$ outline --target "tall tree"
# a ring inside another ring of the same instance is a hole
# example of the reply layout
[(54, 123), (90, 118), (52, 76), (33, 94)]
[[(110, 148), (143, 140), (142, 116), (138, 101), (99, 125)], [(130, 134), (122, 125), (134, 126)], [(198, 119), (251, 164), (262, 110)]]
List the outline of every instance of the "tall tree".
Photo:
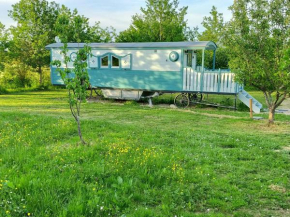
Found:
[(205, 30), (200, 34), (199, 39), (200, 41), (204, 41), (209, 40), (213, 41), (217, 43), (221, 43), (221, 40), (223, 35), (224, 27), (224, 23), (223, 14), (218, 12), (216, 7), (214, 6), (213, 6), (211, 11), (210, 12), (210, 16), (206, 17), (203, 18), (203, 22), (201, 23), (203, 26)]
[(57, 35), (61, 36), (63, 42), (83, 42), (87, 40), (88, 39), (88, 35), (87, 35), (89, 28), (89, 19), (82, 15), (79, 15), (77, 9), (75, 9), (72, 11), (68, 8), (65, 6), (63, 4), (60, 10), (56, 22), (55, 27), (57, 34)]
[(119, 34), (116, 40), (120, 42), (130, 42), (134, 41), (145, 42), (151, 42), (174, 41), (182, 41), (186, 40), (187, 22), (185, 19), (185, 15), (187, 14), (187, 7), (183, 7), (179, 8), (179, 0), (147, 0), (145, 9), (141, 7), (141, 14), (137, 14), (132, 17), (132, 23), (128, 29), (124, 31)]
[(43, 67), (49, 65), (49, 52), (45, 48), (46, 45), (52, 43), (54, 40), (55, 33), (54, 32), (54, 24), (56, 20), (58, 14), (58, 10), (59, 6), (54, 2), (49, 3), (45, 0), (21, 0), (12, 6), (12, 10), (9, 11), (9, 15), (13, 20), (17, 22), (17, 27), (11, 27), (11, 29), (13, 44), (10, 49), (13, 54), (15, 58), (28, 65), (36, 69), (39, 74), (40, 78), (40, 85), (42, 85), (43, 79)]
[(233, 16), (227, 27), (226, 42), (231, 49), (230, 60), (229, 64), (231, 69), (236, 73), (236, 79), (241, 82), (254, 86), (263, 92), (269, 109), (269, 124), (274, 123), (275, 110), (285, 99), (290, 90), (290, 80), (289, 61), (286, 56), (289, 49), (290, 31), (290, 0), (235, 0), (233, 5), (229, 8), (232, 10)]
[[(224, 28), (224, 21), (223, 14), (218, 12), (216, 7), (214, 6), (213, 6), (210, 12), (210, 16), (207, 16), (203, 18), (203, 20), (202, 24), (205, 30), (198, 36), (198, 40), (201, 41), (213, 41), (217, 44), (219, 48), (216, 51), (216, 56), (215, 67), (218, 68), (228, 68), (228, 49), (223, 42), (223, 37), (225, 29)], [(213, 53), (208, 51), (205, 60), (205, 66), (209, 68), (213, 68)]]
[(100, 22), (94, 22), (96, 23), (92, 26), (90, 26), (88, 33), (88, 40), (91, 42), (100, 42), (107, 43), (112, 42), (115, 40), (116, 36), (116, 29), (111, 26), (109, 27), (103, 28), (100, 26)]
[(3, 25), (0, 21), (0, 71), (3, 71), (4, 69), (4, 63), (7, 58), (7, 50), (9, 46), (9, 33), (7, 29), (5, 29), (5, 25)]
[(115, 31), (116, 31), (113, 27), (107, 28), (100, 28), (100, 22), (96, 22), (93, 26), (90, 26), (89, 19), (82, 15), (79, 15), (77, 9), (75, 9), (72, 11), (65, 6), (63, 4), (60, 10), (56, 22), (55, 27), (57, 35), (61, 36), (64, 42), (112, 42), (116, 34)]

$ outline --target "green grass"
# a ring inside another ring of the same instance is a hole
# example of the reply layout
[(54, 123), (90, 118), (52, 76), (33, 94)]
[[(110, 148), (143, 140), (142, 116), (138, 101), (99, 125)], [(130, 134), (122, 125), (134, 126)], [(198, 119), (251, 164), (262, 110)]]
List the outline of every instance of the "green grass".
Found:
[(82, 146), (78, 138), (76, 124), (70, 114), (67, 103), (66, 91), (40, 91), (0, 95), (0, 216), (127, 216), (283, 216), (290, 216), (290, 200), (290, 170), (289, 146), (290, 142), (290, 116), (276, 114), (276, 125), (267, 128), (267, 120), (257, 121), (250, 120), (248, 112), (238, 112), (208, 108), (193, 108), (178, 110), (156, 106), (151, 108), (133, 103), (115, 103), (111, 101), (100, 103), (87, 103), (82, 105), (82, 123), (83, 136), (90, 146)]
[[(203, 99), (202, 104), (194, 105), (194, 103), (191, 103), (191, 106), (195, 106), (197, 108), (206, 108), (211, 106), (205, 105), (206, 104), (212, 104), (229, 107), (234, 107), (235, 105), (235, 99), (236, 101), (236, 106), (238, 111), (249, 111), (249, 108), (240, 101), (233, 95), (227, 95), (207, 94), (203, 94)], [(174, 98), (180, 93), (175, 93), (177, 94), (164, 94), (157, 97), (153, 98), (153, 103), (156, 104), (174, 104)], [(262, 103), (263, 107), (263, 108), (267, 108), (264, 97), (261, 92), (255, 91), (250, 91), (249, 93), (253, 96), (260, 102)], [(148, 100), (144, 99), (141, 101), (145, 102)]]

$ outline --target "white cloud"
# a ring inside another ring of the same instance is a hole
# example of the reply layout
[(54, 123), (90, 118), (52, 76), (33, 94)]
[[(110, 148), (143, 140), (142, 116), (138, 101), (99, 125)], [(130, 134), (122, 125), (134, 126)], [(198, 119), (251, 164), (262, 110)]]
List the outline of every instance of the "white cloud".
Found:
[(10, 5), (15, 3), (19, 1), (20, 0), (0, 0), (0, 4), (3, 5), (1, 4), (6, 4)]
[[(133, 14), (140, 13), (140, 8), (145, 6), (145, 0), (117, 0), (119, 1), (113, 0), (81, 0), (83, 1), (75, 0), (55, 0), (55, 2), (59, 4), (63, 4), (72, 9), (76, 8), (80, 12), (78, 13), (90, 18), (90, 24), (92, 24), (97, 21), (100, 21), (102, 27), (112, 26), (118, 30), (116, 31), (121, 31), (127, 29), (131, 23), (131, 19)], [(202, 30), (201, 22), (205, 16), (209, 16), (212, 6), (215, 5), (219, 12), (223, 13), (225, 21), (229, 21), (231, 14), (228, 8), (233, 2), (232, 0), (179, 0), (179, 7), (188, 6), (188, 14), (185, 16), (188, 21), (188, 25), (191, 27), (199, 26), (200, 30)], [(15, 25), (12, 19), (8, 17), (8, 13), (7, 11), (12, 9), (11, 5), (19, 1), (20, 0), (0, 0), (0, 20), (5, 26)]]

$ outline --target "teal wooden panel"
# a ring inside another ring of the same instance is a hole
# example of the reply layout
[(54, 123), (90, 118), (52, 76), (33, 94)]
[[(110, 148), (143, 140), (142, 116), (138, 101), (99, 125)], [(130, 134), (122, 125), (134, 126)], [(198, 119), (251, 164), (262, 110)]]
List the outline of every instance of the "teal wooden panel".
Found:
[[(136, 89), (156, 90), (171, 91), (182, 91), (182, 72), (178, 71), (175, 72), (171, 71), (145, 71), (123, 70), (114, 70), (110, 69), (106, 70), (89, 69), (90, 84), (94, 87), (108, 87), (113, 88)], [(51, 68), (51, 81), (53, 85), (62, 85), (63, 82), (59, 74), (55, 68)]]
[(56, 71), (56, 68), (51, 68), (51, 83), (54, 85), (62, 85), (64, 84), (59, 73), (59, 72)]
[(134, 89), (158, 90), (169, 91), (182, 91), (182, 73), (179, 71), (173, 72), (175, 71), (146, 71), (124, 70), (114, 70), (89, 70), (90, 80), (92, 86), (101, 87), (123, 88)]

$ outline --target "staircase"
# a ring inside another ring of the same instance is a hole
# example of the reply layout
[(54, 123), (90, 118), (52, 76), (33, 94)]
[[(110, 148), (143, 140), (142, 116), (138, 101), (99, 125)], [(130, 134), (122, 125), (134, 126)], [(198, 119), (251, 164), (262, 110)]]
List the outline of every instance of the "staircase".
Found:
[(262, 109), (262, 104), (259, 102), (248, 93), (244, 90), (241, 90), (238, 94), (238, 98), (246, 105), (249, 107), (250, 107), (250, 99), (252, 99), (253, 105), (252, 104), (253, 112), (258, 113), (260, 113), (261, 107)]

